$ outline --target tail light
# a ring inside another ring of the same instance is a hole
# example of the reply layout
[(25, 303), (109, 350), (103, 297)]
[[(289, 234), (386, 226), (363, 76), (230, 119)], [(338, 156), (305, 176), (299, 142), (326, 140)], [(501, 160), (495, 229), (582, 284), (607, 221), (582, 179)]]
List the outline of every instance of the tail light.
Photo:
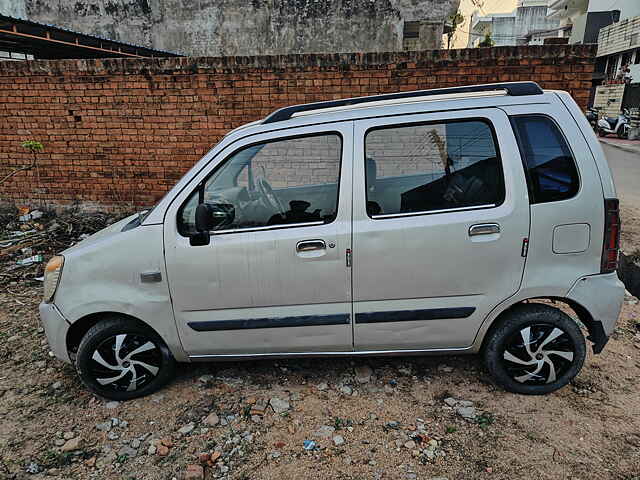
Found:
[(619, 199), (605, 199), (605, 220), (603, 246), (601, 261), (601, 273), (612, 273), (617, 269), (620, 238), (620, 227), (621, 225), (619, 211)]

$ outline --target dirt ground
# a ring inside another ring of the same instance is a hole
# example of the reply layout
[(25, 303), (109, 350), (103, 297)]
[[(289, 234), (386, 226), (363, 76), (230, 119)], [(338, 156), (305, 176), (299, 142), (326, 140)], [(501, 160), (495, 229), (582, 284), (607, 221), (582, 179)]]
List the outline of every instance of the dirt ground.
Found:
[[(539, 397), (513, 395), (495, 387), (476, 356), (345, 359), (315, 359), (235, 363), (182, 365), (174, 382), (153, 396), (117, 404), (95, 397), (82, 387), (72, 367), (51, 358), (37, 315), (41, 284), (34, 280), (0, 288), (0, 457), (0, 478), (145, 479), (200, 478), (203, 465), (205, 478), (254, 479), (509, 479), (525, 477), (535, 479), (595, 479), (640, 480), (640, 306), (634, 297), (626, 298), (617, 331), (601, 355), (589, 355), (582, 371), (572, 384), (553, 394)], [(640, 230), (640, 212), (624, 209), (623, 241), (627, 249), (633, 246)], [(451, 398), (472, 402), (476, 417), (464, 420)], [(317, 442), (313, 450), (304, 450), (305, 439)]]
[(622, 223), (621, 236), (621, 249), (628, 254), (634, 253), (640, 249), (640, 208), (632, 204), (626, 203), (623, 198), (621, 202), (621, 219)]

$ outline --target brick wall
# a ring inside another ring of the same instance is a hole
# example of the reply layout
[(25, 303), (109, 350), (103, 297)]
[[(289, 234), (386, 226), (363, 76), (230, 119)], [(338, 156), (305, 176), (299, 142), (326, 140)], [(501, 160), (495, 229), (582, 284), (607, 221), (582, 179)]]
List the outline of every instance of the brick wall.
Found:
[[(595, 46), (545, 46), (366, 54), (296, 55), (261, 57), (81, 60), (0, 63), (0, 200), (20, 204), (50, 203), (67, 205), (76, 202), (104, 207), (123, 205), (148, 205), (154, 203), (213, 145), (230, 129), (262, 117), (276, 108), (292, 104), (380, 93), (491, 82), (533, 80), (545, 87), (570, 91), (581, 106), (586, 107), (594, 64)], [(3, 178), (20, 167), (31, 164), (33, 157), (19, 145), (27, 139), (44, 143), (44, 152), (38, 155), (37, 168), (20, 172), (3, 182)]]

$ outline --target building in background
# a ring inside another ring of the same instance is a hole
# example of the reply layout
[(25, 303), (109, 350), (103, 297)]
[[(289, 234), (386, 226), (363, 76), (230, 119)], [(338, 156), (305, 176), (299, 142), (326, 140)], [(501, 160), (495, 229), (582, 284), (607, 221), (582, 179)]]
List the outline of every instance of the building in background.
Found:
[(464, 21), (458, 25), (454, 32), (451, 44), (451, 48), (467, 48), (471, 25), (472, 16), (489, 16), (493, 14), (505, 13), (509, 13), (515, 10), (517, 6), (517, 0), (461, 0), (458, 11), (462, 16)]
[(561, 26), (565, 28), (564, 33), (569, 39), (569, 44), (580, 44), (597, 43), (600, 29), (618, 21), (623, 18), (640, 15), (640, 1), (636, 0), (552, 0), (549, 9), (549, 18), (558, 20)]
[(476, 47), (489, 34), (495, 46), (518, 45), (524, 45), (531, 41), (531, 33), (536, 32), (545, 32), (549, 36), (557, 36), (560, 28), (560, 23), (557, 19), (549, 18), (547, 14), (548, 0), (518, 0), (516, 9), (507, 13), (496, 13), (489, 15), (474, 14), (471, 21), (471, 28), (468, 43), (468, 47)]
[(524, 43), (528, 45), (560, 44), (568, 44), (567, 31), (572, 28), (569, 26), (561, 26), (550, 29), (534, 30), (529, 32), (525, 37)]
[(630, 69), (635, 71), (635, 78), (640, 81), (640, 73), (634, 63), (636, 61), (640, 62), (640, 54), (635, 53), (637, 42), (633, 37), (639, 26), (631, 20), (640, 15), (640, 0), (552, 0), (549, 6), (549, 18), (558, 20), (562, 28), (563, 34), (570, 44), (598, 44), (597, 60), (593, 80), (592, 98), (590, 102), (595, 106), (603, 108), (605, 112), (611, 116), (620, 112), (626, 90), (621, 67), (630, 63)]
[(632, 17), (625, 17), (626, 13), (623, 9), (620, 13), (620, 21), (603, 28), (599, 31), (596, 68), (601, 85), (596, 88), (594, 106), (603, 108), (609, 115), (613, 115), (625, 108), (640, 108), (640, 15)]
[(180, 52), (192, 56), (220, 56), (280, 54), (296, 53), (400, 51), (404, 49), (441, 49), (446, 20), (457, 11), (460, 0), (262, 0), (258, 1), (236, 0), (74, 0), (0, 0), (0, 13), (37, 22), (57, 25), (65, 28), (122, 42), (140, 45), (155, 49)]

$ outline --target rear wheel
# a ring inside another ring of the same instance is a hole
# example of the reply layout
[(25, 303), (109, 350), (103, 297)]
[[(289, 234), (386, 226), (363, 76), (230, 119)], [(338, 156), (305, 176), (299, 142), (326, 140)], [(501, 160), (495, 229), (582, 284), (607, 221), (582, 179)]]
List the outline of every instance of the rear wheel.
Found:
[(626, 139), (628, 135), (628, 133), (624, 125), (621, 125), (618, 129), (617, 134), (618, 138), (622, 139)]
[(586, 351), (584, 336), (575, 322), (560, 310), (547, 305), (531, 303), (514, 307), (493, 331), (485, 346), (484, 357), (487, 368), (497, 382), (508, 391), (525, 394), (546, 394), (565, 386), (578, 374), (584, 362)]
[(143, 396), (156, 391), (172, 378), (175, 368), (175, 361), (167, 346), (156, 332), (134, 320), (120, 317), (112, 317), (93, 326), (85, 335), (80, 344), (76, 358), (76, 369), (84, 384), (94, 393), (113, 400), (125, 400)]

